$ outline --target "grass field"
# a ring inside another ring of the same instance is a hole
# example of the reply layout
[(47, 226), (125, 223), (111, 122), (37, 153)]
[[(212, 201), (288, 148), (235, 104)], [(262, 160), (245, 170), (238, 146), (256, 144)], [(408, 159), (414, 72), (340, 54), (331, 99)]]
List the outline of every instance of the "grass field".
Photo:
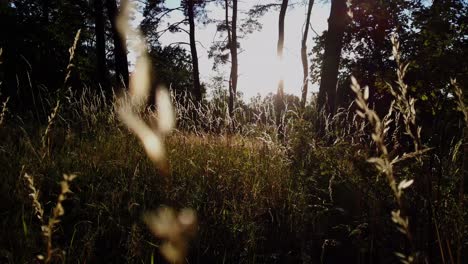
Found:
[[(395, 204), (391, 190), (382, 176), (366, 161), (375, 151), (366, 146), (367, 136), (360, 131), (340, 137), (332, 145), (327, 138), (317, 137), (313, 131), (313, 124), (306, 119), (291, 117), (285, 142), (278, 141), (267, 125), (244, 124), (247, 132), (222, 133), (204, 132), (202, 127), (191, 130), (184, 128), (172, 132), (165, 138), (169, 173), (162, 173), (147, 156), (140, 142), (121, 124), (110, 106), (99, 105), (97, 98), (81, 99), (63, 108), (52, 126), (21, 118), (13, 113), (7, 115), (7, 121), (0, 129), (2, 139), (0, 161), (4, 177), (1, 184), (2, 216), (2, 262), (17, 263), (29, 262), (47, 250), (41, 228), (53, 215), (61, 189), (60, 185), (64, 174), (76, 174), (77, 178), (70, 182), (70, 191), (63, 202), (64, 215), (60, 215), (51, 235), (52, 262), (77, 263), (150, 263), (163, 261), (158, 249), (164, 240), (156, 238), (144, 223), (144, 215), (164, 206), (177, 209), (191, 208), (196, 212), (198, 221), (197, 234), (191, 241), (187, 257), (189, 263), (264, 263), (307, 262), (337, 263), (348, 260), (355, 263), (392, 262), (398, 260), (394, 253), (404, 251), (406, 247), (405, 237), (399, 234), (390, 216)], [(410, 188), (404, 202), (411, 218), (412, 232), (418, 234), (417, 243), (425, 241), (428, 231), (443, 237), (445, 254), (457, 241), (455, 235), (464, 216), (456, 202), (434, 205), (442, 209), (435, 216), (441, 220), (436, 228), (425, 225), (424, 211), (416, 209), (422, 198), (415, 189)], [(457, 187), (450, 183), (456, 180), (447, 178), (437, 190), (443, 199), (455, 199)], [(398, 178), (403, 179), (423, 170), (418, 164), (411, 161), (399, 165)], [(38, 219), (36, 208), (31, 199), (32, 191), (24, 174), (30, 175), (38, 192), (37, 199), (43, 210), (42, 220)], [(457, 173), (455, 164), (445, 166), (447, 173)], [(48, 126), (49, 130), (45, 146), (41, 140)]]

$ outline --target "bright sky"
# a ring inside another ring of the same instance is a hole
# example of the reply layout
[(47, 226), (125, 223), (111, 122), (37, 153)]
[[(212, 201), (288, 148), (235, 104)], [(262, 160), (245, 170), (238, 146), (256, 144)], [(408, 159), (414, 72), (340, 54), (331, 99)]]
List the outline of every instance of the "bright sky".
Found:
[[(276, 48), (278, 36), (278, 22), (279, 10), (273, 9), (258, 20), (263, 26), (262, 30), (239, 40), (243, 52), (239, 54), (239, 74), (238, 91), (242, 92), (245, 100), (259, 94), (263, 96), (271, 92), (276, 92), (278, 79), (282, 76), (285, 80), (285, 93), (301, 95), (302, 77), (302, 65), (300, 55), (302, 32), (306, 14), (306, 4), (289, 7), (285, 21), (285, 40), (283, 70), (279, 70), (276, 54)], [(206, 26), (198, 25), (196, 29), (197, 47), (200, 69), (200, 75), (202, 82), (209, 83), (212, 77), (222, 74), (227, 77), (230, 71), (229, 64), (221, 68), (221, 73), (212, 70), (213, 60), (208, 58), (208, 50), (216, 36), (216, 27), (213, 23)], [(320, 33), (327, 28), (327, 19), (329, 15), (329, 4), (324, 4), (319, 1), (315, 1), (311, 19), (311, 24), (316, 33)], [(166, 33), (161, 40), (164, 45), (176, 42), (188, 42), (189, 36), (185, 33)], [(240, 0), (239, 5), (239, 20), (246, 18), (246, 13), (254, 4), (261, 4), (263, 0)], [(224, 19), (224, 11), (221, 7), (210, 4), (208, 8), (208, 17), (212, 19)], [(309, 31), (308, 50), (314, 46), (313, 39), (317, 34), (313, 31)], [(183, 18), (183, 14), (179, 12), (171, 15), (168, 21), (178, 21)], [(166, 4), (170, 7), (176, 7), (180, 5), (180, 0), (167, 0)], [(318, 90), (318, 86), (314, 85), (309, 93)], [(289, 2), (303, 2), (303, 0), (297, 0)], [(189, 46), (183, 46), (188, 50)]]

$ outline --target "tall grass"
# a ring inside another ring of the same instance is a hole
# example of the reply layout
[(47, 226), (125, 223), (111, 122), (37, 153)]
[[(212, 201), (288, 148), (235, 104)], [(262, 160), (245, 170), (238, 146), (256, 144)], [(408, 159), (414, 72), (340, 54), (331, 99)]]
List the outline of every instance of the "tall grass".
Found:
[[(246, 126), (229, 134), (229, 126), (220, 126), (224, 130), (212, 129), (223, 117), (223, 112), (206, 114), (203, 118), (215, 125), (186, 126), (188, 119), (181, 114), (185, 110), (176, 104), (177, 129), (163, 139), (169, 171), (158, 170), (137, 141), (120, 122), (116, 110), (120, 105), (107, 104), (99, 93), (85, 91), (86, 95), (75, 96), (60, 118), (50, 131), (49, 158), (42, 159), (32, 150), (41, 148), (40, 134), (33, 124), (20, 124), (14, 116), (0, 131), (3, 135), (1, 163), (8, 176), (2, 187), (2, 199), (11, 206), (1, 226), (10, 226), (2, 231), (9, 242), (3, 246), (9, 253), (9, 262), (21, 262), (32, 258), (42, 247), (34, 237), (42, 237), (35, 213), (24, 186), (18, 185), (15, 175), (20, 175), (21, 164), (26, 164), (29, 175), (34, 175), (36, 189), (41, 193), (42, 201), (55, 201), (61, 171), (79, 172), (80, 177), (75, 180), (75, 193), (72, 199), (63, 203), (65, 214), (61, 216), (60, 228), (55, 231), (54, 247), (66, 252), (66, 261), (84, 260), (106, 262), (148, 262), (159, 259), (158, 248), (165, 243), (179, 243), (177, 238), (156, 239), (141, 217), (163, 205), (174, 208), (174, 215), (184, 208), (191, 208), (196, 212), (199, 226), (198, 233), (186, 252), (190, 262), (295, 262), (310, 259), (331, 263), (350, 258), (361, 263), (395, 258), (393, 252), (412, 252), (392, 244), (400, 239), (392, 231), (394, 227), (386, 209), (393, 206), (396, 197), (383, 181), (376, 180), (377, 171), (366, 165), (365, 161), (375, 154), (366, 135), (367, 127), (351, 114), (343, 112), (342, 117), (349, 116), (362, 131), (349, 128), (349, 124), (340, 129), (338, 124), (343, 121), (338, 117), (329, 121), (336, 135), (332, 145), (314, 135), (313, 122), (306, 118), (308, 113), (289, 116), (288, 141), (281, 143), (275, 139), (275, 122), (268, 126), (254, 119), (249, 121), (235, 121)], [(396, 194), (400, 194), (410, 183), (411, 167), (405, 160), (399, 163), (395, 178)], [(397, 226), (407, 230), (406, 217), (414, 213), (411, 205), (415, 191), (410, 191), (402, 204), (405, 212), (399, 211), (403, 222)], [(138, 114), (145, 123), (160, 114), (147, 107)], [(419, 246), (420, 235), (408, 225), (420, 256), (424, 254)], [(439, 209), (439, 231), (450, 232), (443, 220), (445, 212)], [(44, 212), (49, 212), (55, 203), (42, 203)], [(258, 109), (252, 107), (251, 111), (261, 113), (269, 105), (261, 105)], [(416, 220), (423, 221), (417, 215), (410, 218)]]

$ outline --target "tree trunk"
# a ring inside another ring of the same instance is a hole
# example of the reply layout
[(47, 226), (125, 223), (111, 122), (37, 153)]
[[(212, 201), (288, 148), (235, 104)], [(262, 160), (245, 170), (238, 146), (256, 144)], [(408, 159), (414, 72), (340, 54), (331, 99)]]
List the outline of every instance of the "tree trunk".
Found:
[(237, 92), (238, 72), (238, 65), (237, 42), (237, 0), (233, 0), (232, 14), (231, 29), (231, 39), (229, 43), (230, 44), (231, 62), (231, 71), (230, 78), (231, 82), (229, 94), (230, 94), (229, 103), (229, 109), (231, 117), (233, 117), (234, 111)]
[(118, 10), (116, 0), (106, 0), (106, 4), (108, 17), (111, 23), (111, 31), (114, 44), (114, 55), (115, 67), (116, 73), (118, 77), (118, 81), (122, 80), (125, 86), (128, 87), (129, 81), (128, 61), (127, 57), (126, 40), (126, 36), (121, 36), (117, 30), (116, 19), (118, 15)]
[(285, 21), (285, 17), (288, 5), (288, 0), (283, 0), (281, 4), (281, 9), (280, 9), (278, 29), (279, 31), (277, 46), (277, 55), (280, 60), (284, 59), (283, 58), (284, 37), (284, 31)]
[(306, 100), (307, 100), (308, 86), (308, 80), (309, 70), (307, 54), (307, 42), (311, 13), (314, 2), (314, 0), (309, 0), (308, 6), (307, 17), (305, 23), (302, 41), (301, 46), (301, 57), (303, 68), (303, 82), (302, 93), (301, 104), (302, 108), (305, 108)]
[(103, 4), (102, 0), (94, 0), (95, 29), (96, 39), (96, 46), (97, 68), (97, 78), (101, 86), (104, 91), (108, 92), (109, 87), (108, 86), (108, 80), (106, 64), (105, 41), (105, 28), (104, 21)]
[[(281, 75), (278, 85), (277, 94), (275, 102), (276, 114), (276, 121), (278, 128), (278, 134), (280, 138), (283, 138), (284, 134), (282, 121), (281, 116), (285, 109), (284, 100), (284, 81)], [(279, 16), (278, 33), (277, 52), (277, 56), (279, 61), (279, 65), (282, 65), (283, 57), (284, 39), (284, 35), (285, 17), (288, 5), (288, 0), (282, 0), (281, 7)]]
[[(225, 0), (225, 24), (227, 32), (228, 38), (228, 46), (231, 53), (231, 44), (232, 40), (231, 35), (231, 26), (229, 22), (229, 1)], [(233, 116), (234, 99), (232, 95), (232, 66), (231, 68), (231, 72), (229, 77), (228, 86), (229, 95), (228, 108), (230, 117), (232, 118)]]
[(197, 51), (196, 45), (195, 30), (195, 23), (194, 4), (194, 0), (188, 0), (188, 9), (187, 11), (189, 23), (189, 30), (190, 46), (192, 62), (193, 69), (192, 76), (193, 74), (194, 95), (197, 102), (201, 103), (202, 99), (201, 87), (199, 75), (199, 67)]
[(347, 16), (347, 9), (346, 0), (332, 0), (330, 17), (328, 21), (329, 25), (325, 43), (325, 48), (321, 76), (321, 81), (319, 90), (318, 103), (319, 109), (324, 111), (328, 114), (334, 114), (336, 110), (336, 93), (338, 77), (338, 73), (342, 47), (343, 45), (343, 39)]
[(41, 16), (42, 24), (44, 25), (48, 25), (49, 23), (50, 2), (50, 0), (42, 0), (42, 18)]

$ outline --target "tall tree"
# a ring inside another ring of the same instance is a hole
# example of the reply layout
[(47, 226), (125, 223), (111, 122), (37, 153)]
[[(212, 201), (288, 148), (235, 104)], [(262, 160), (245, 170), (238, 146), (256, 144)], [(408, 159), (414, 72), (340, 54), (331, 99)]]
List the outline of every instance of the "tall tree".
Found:
[[(232, 40), (231, 31), (231, 26), (229, 20), (229, 0), (224, 0), (225, 18), (225, 22), (224, 20), (225, 25), (225, 29), (227, 33), (227, 42), (226, 46), (227, 46), (229, 50), (229, 55), (231, 52), (231, 44)], [(232, 68), (231, 66), (231, 71), (229, 76), (228, 85), (228, 91), (231, 98), (232, 90), (232, 81), (231, 83), (232, 77), (231, 79), (232, 72)], [(229, 112), (232, 116), (233, 111), (232, 111), (234, 104), (234, 100), (232, 100), (229, 97), (229, 101), (228, 105), (229, 109)], [(216, 62), (215, 60), (215, 64), (216, 66)], [(219, 54), (218, 57), (220, 57)]]
[(109, 87), (108, 78), (108, 74), (106, 64), (106, 52), (105, 45), (106, 47), (105, 36), (105, 22), (104, 15), (103, 0), (94, 0), (94, 12), (95, 24), (96, 46), (97, 68), (97, 79), (99, 83), (104, 91), (108, 91)]
[(324, 54), (322, 66), (320, 89), (319, 87), (318, 103), (319, 109), (323, 110), (327, 113), (334, 114), (336, 110), (336, 93), (338, 78), (338, 72), (340, 63), (342, 47), (343, 47), (343, 39), (347, 18), (347, 7), (346, 0), (331, 0), (331, 10), (328, 22), (328, 31), (326, 35), (324, 50)]
[(307, 53), (307, 43), (309, 27), (312, 9), (312, 8), (314, 4), (314, 0), (309, 0), (308, 4), (306, 21), (305, 21), (303, 34), (301, 44), (301, 57), (303, 68), (303, 79), (302, 90), (301, 105), (304, 109), (306, 103), (308, 90), (308, 83), (309, 69)]
[[(228, 82), (228, 94), (229, 92), (228, 106), (231, 117), (236, 106), (236, 99), (238, 95), (238, 54), (241, 49), (240, 42), (239, 40), (261, 28), (261, 25), (256, 18), (257, 14), (256, 11), (250, 10), (246, 18), (239, 18), (238, 5), (238, 0), (218, 0), (217, 2), (225, 11), (223, 20), (214, 21), (217, 23), (218, 40), (213, 43), (208, 53), (209, 57), (214, 59), (213, 69), (217, 69), (218, 65), (230, 63), (230, 72)], [(229, 10), (233, 13), (230, 17)]]
[(153, 80), (154, 88), (163, 85), (170, 88), (177, 94), (185, 94), (185, 92), (189, 91), (193, 88), (192, 71), (192, 64), (190, 55), (186, 50), (179, 46), (168, 46), (164, 47), (158, 46), (156, 47), (151, 47), (149, 54), (152, 60), (154, 75)]
[[(238, 64), (237, 41), (237, 0), (232, 0), (232, 15), (231, 28), (228, 27), (228, 37), (231, 40), (228, 40), (231, 57), (231, 62), (230, 85), (229, 96), (230, 94), (229, 101), (229, 109), (231, 117), (233, 116), (234, 107), (235, 99), (237, 93), (238, 71)], [(226, 23), (228, 23), (228, 1), (226, 0)], [(231, 30), (231, 34), (229, 33)]]
[(277, 55), (279, 60), (283, 60), (284, 37), (285, 18), (288, 5), (288, 0), (282, 0), (280, 9), (278, 27), (278, 34), (277, 51)]
[(337, 107), (347, 106), (354, 98), (346, 80), (352, 75), (359, 79), (362, 84), (369, 87), (370, 94), (376, 95), (369, 98), (369, 104), (382, 114), (387, 113), (389, 100), (385, 83), (389, 81), (389, 77), (393, 75), (394, 62), (392, 58), (392, 48), (390, 42), (390, 36), (396, 32), (402, 41), (402, 45), (405, 49), (412, 40), (408, 35), (411, 10), (409, 1), (403, 0), (376, 1), (372, 0), (351, 0), (349, 7), (350, 11), (353, 15), (353, 19), (347, 24), (343, 40), (343, 48), (340, 69), (343, 74), (339, 77), (338, 87), (336, 99)]
[[(163, 29), (159, 29), (163, 24), (165, 17), (170, 16), (174, 12), (179, 12), (184, 10), (181, 6), (173, 8), (169, 8), (164, 4), (164, 0), (147, 0), (145, 4), (143, 11), (143, 19), (140, 24), (140, 27), (144, 35), (147, 40), (150, 49), (156, 47), (161, 46), (159, 39), (165, 33), (170, 31), (171, 25)], [(184, 23), (184, 21), (181, 21), (177, 23)]]
[[(151, 49), (161, 50), (160, 37), (169, 32), (182, 32), (187, 34), (188, 38), (188, 42), (178, 42), (170, 43), (169, 46), (178, 46), (185, 45), (189, 46), (190, 58), (191, 58), (192, 84), (189, 90), (196, 101), (201, 102), (204, 89), (200, 79), (196, 32), (196, 22), (203, 21), (207, 19), (204, 11), (204, 7), (207, 1), (205, 0), (182, 0), (179, 7), (169, 8), (164, 5), (164, 0), (153, 0), (151, 1), (147, 1), (144, 10), (144, 19), (141, 24), (143, 31), (148, 38)], [(179, 21), (168, 23), (167, 26), (162, 27), (165, 18), (174, 12), (183, 12), (184, 18)], [(188, 29), (183, 26), (187, 25)]]
[(129, 79), (128, 63), (126, 43), (126, 36), (121, 36), (117, 28), (116, 19), (118, 15), (118, 9), (117, 5), (116, 0), (106, 0), (106, 6), (108, 17), (110, 21), (111, 27), (111, 33), (113, 41), (114, 47), (114, 57), (115, 69), (118, 81), (122, 80), (125, 86), (128, 87)]
[(195, 27), (195, 0), (187, 0), (186, 7), (186, 11), (188, 19), (189, 25), (189, 30), (190, 48), (193, 67), (192, 66), (193, 73), (193, 77), (194, 93), (195, 99), (199, 102), (201, 102), (202, 96), (201, 86), (200, 82), (199, 73), (199, 66), (197, 50), (196, 44)]
[[(284, 38), (285, 18), (288, 5), (288, 0), (282, 0), (279, 14), (278, 31), (277, 54), (277, 58), (281, 66), (283, 64), (283, 60)], [(278, 84), (275, 107), (276, 105), (276, 120), (278, 127), (279, 135), (282, 136), (283, 132), (283, 127), (281, 119), (282, 114), (285, 108), (284, 101), (284, 80), (282, 76), (281, 76), (278, 82)]]

